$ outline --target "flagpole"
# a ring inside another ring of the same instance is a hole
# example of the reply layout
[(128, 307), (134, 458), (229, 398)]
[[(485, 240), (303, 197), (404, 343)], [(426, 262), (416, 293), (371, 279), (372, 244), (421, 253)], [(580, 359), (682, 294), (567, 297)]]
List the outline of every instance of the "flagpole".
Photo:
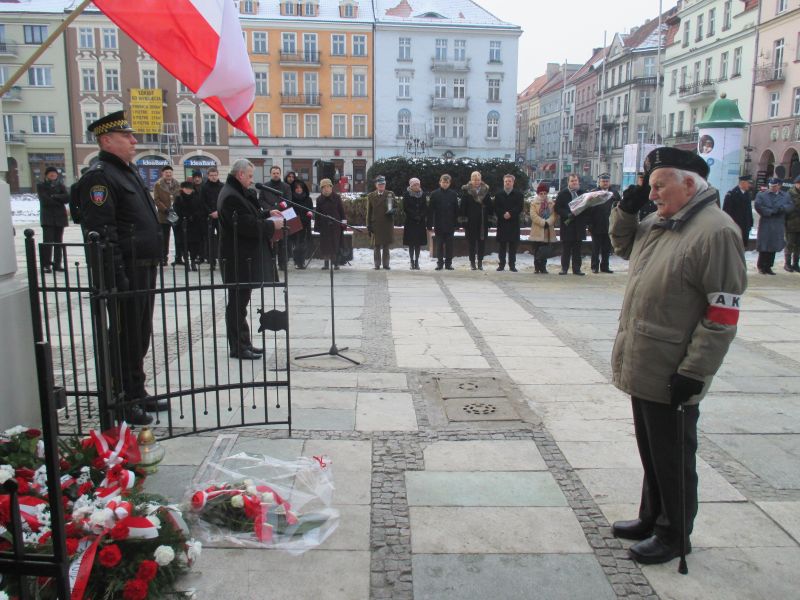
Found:
[[(600, 101), (598, 106), (602, 106), (604, 99), (604, 86), (607, 58), (608, 58), (607, 37), (607, 31), (604, 31), (603, 52), (603, 61), (600, 79), (600, 83), (599, 87), (600, 91)], [(599, 123), (597, 151), (597, 160), (598, 170), (596, 176), (598, 177), (603, 171), (601, 164), (602, 158), (602, 137), (604, 114), (599, 115)], [(600, 111), (598, 108), (598, 114)]]
[(92, 0), (83, 0), (51, 34), (42, 44), (30, 57), (6, 82), (0, 89), (0, 96), (4, 96), (19, 79), (41, 56), (76, 18), (82, 13)]

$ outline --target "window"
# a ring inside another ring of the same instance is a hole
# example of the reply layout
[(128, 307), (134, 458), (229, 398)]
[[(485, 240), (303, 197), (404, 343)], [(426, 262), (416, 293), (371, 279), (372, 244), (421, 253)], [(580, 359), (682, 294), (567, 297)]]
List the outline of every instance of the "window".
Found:
[(315, 72), (306, 72), (304, 75), (304, 94), (305, 92), (307, 102), (317, 104), (319, 95), (318, 74)]
[(260, 138), (265, 137), (269, 137), (270, 133), (270, 113), (254, 113), (254, 118), (255, 132), (256, 136)]
[(488, 79), (488, 102), (500, 102), (500, 79)]
[(204, 144), (215, 145), (218, 143), (217, 136), (217, 116), (214, 114), (203, 114), (203, 140)]
[(675, 113), (670, 113), (668, 119), (667, 137), (671, 137), (674, 135), (675, 117)]
[(411, 77), (407, 75), (398, 76), (398, 98), (402, 98), (406, 99), (411, 98), (410, 89), (410, 85)]
[(353, 84), (352, 88), (354, 97), (367, 97), (367, 90), (366, 73), (353, 72)]
[(650, 56), (644, 58), (644, 77), (656, 77), (656, 57)]
[(675, 95), (677, 88), (677, 83), (678, 73), (677, 69), (673, 69), (671, 73), (670, 90), (670, 95)]
[(333, 34), (331, 44), (331, 55), (336, 56), (345, 56), (346, 50), (346, 36), (343, 34)]
[(102, 31), (103, 49), (117, 49), (118, 47), (117, 28), (103, 28)]
[(184, 84), (185, 83), (179, 81), (177, 82), (178, 86), (178, 94), (191, 94), (192, 92), (189, 87)]
[(284, 10), (283, 14), (286, 15), (291, 16), (295, 14), (295, 3), (292, 1), (288, 2), (283, 3)]
[(297, 72), (283, 72), (283, 84), (282, 91), (284, 96), (296, 96), (298, 93), (298, 87)]
[(627, 92), (624, 96), (623, 107), (623, 115), (628, 115), (629, 111), (629, 95)]
[(458, 139), (463, 139), (465, 135), (465, 117), (462, 117), (452, 117), (452, 137)]
[(693, 79), (692, 84), (696, 84), (700, 81), (701, 67), (701, 63), (699, 60), (694, 62), (693, 75)]
[(726, 51), (721, 54), (720, 60), (719, 79), (722, 80), (726, 80), (728, 76), (728, 70), (729, 52)]
[(494, 63), (501, 63), (501, 41), (490, 41), (489, 56), (489, 62)]
[(434, 132), (433, 134), (435, 138), (446, 138), (446, 117), (434, 117)]
[(33, 86), (47, 87), (52, 86), (52, 67), (32, 67), (28, 69), (28, 85)]
[(411, 38), (405, 37), (401, 37), (398, 41), (398, 61), (411, 61)]
[(315, 114), (306, 114), (304, 118), (304, 137), (309, 138), (319, 138), (319, 115)]
[(443, 77), (435, 77), (434, 93), (434, 97), (438, 99), (442, 99), (447, 97), (446, 88), (447, 90), (447, 80)]
[(708, 57), (705, 62), (704, 77), (704, 82), (712, 82), (712, 65), (713, 59), (712, 57)]
[(347, 137), (347, 116), (343, 114), (334, 114), (333, 117), (333, 137), (337, 137), (342, 138)]
[(297, 51), (296, 40), (296, 33), (282, 33), (282, 41), (281, 50), (282, 54), (294, 55)]
[(96, 80), (96, 72), (94, 68), (81, 68), (81, 90), (91, 92), (96, 91), (97, 87)]
[(792, 114), (795, 116), (800, 115), (800, 87), (794, 88), (793, 103)]
[(707, 37), (711, 37), (715, 35), (715, 30), (716, 8), (709, 8), (708, 18)]
[(366, 39), (367, 39), (365, 35), (352, 35), (353, 56), (362, 57), (367, 55), (367, 48)]
[(89, 49), (94, 48), (94, 30), (91, 28), (81, 27), (78, 31), (78, 47), (82, 49)]
[(639, 101), (638, 112), (650, 112), (650, 104), (651, 94), (649, 90), (641, 90), (639, 93)]
[(192, 113), (180, 113), (180, 122), (181, 140), (183, 144), (194, 144), (195, 133), (194, 114)]
[(23, 25), (24, 35), (24, 44), (42, 44), (48, 35), (48, 29), (46, 25)]
[(723, 17), (722, 30), (725, 31), (731, 28), (732, 14), (732, 0), (726, 0), (723, 7)]
[(269, 96), (268, 83), (268, 73), (263, 71), (254, 71), (255, 83), (255, 94), (258, 96)]
[(689, 45), (690, 37), (690, 21), (687, 19), (685, 22), (685, 28), (684, 26), (683, 36), (682, 47), (686, 47)]
[(773, 118), (778, 117), (779, 112), (780, 96), (780, 92), (774, 92), (770, 94), (769, 111), (768, 118)]
[(490, 139), (499, 139), (499, 119), (500, 117), (498, 111), (492, 111), (488, 113), (487, 120), (487, 133), (486, 137)]
[(55, 134), (55, 123), (54, 116), (50, 115), (32, 115), (32, 133), (37, 134)]
[(783, 63), (785, 43), (783, 38), (782, 38), (775, 41), (773, 47), (773, 62), (774, 78), (778, 79), (782, 78), (784, 65)]
[(337, 97), (342, 97), (346, 96), (346, 77), (345, 72), (333, 72), (332, 77), (332, 96)]
[(454, 78), (453, 83), (453, 98), (461, 99), (465, 98), (465, 78)]
[(106, 68), (105, 71), (105, 92), (119, 92), (120, 90), (119, 69), (115, 68)]
[(454, 40), (454, 61), (466, 61), (466, 40)]
[(411, 117), (411, 113), (408, 109), (403, 109), (398, 112), (398, 119), (397, 138), (406, 138), (410, 137)]
[(703, 36), (704, 15), (700, 13), (697, 17), (697, 27), (696, 31), (695, 40), (698, 42), (702, 40)]
[(84, 141), (87, 143), (95, 143), (95, 135), (88, 133), (88, 126), (99, 118), (97, 111), (85, 111), (82, 116), (83, 118), (83, 130), (85, 133)]
[(244, 0), (242, 3), (242, 12), (246, 14), (255, 14), (255, 5), (254, 0)]
[(742, 47), (734, 48), (733, 60), (732, 73), (732, 77), (736, 77), (741, 75), (742, 61)]
[(298, 114), (284, 114), (284, 137), (298, 137)]
[(342, 16), (347, 18), (351, 18), (355, 17), (355, 6), (352, 4), (346, 4), (342, 6), (344, 14)]
[(447, 61), (447, 49), (448, 43), (447, 39), (435, 39), (435, 61)]
[(683, 66), (682, 68), (681, 66), (681, 73), (680, 84), (682, 88), (686, 88), (688, 81), (688, 70), (687, 66)]
[(316, 13), (317, 5), (312, 2), (306, 2), (304, 6), (304, 14), (307, 16), (316, 16)]
[(358, 138), (367, 138), (367, 115), (353, 115), (353, 137)]
[(304, 61), (307, 62), (315, 63), (319, 62), (319, 55), (317, 49), (317, 34), (303, 34), (303, 43)]
[(684, 128), (684, 115), (685, 117), (684, 111), (680, 111), (678, 114), (678, 118), (677, 133), (681, 135), (685, 133)]
[(146, 89), (153, 89), (157, 88), (156, 73), (155, 69), (142, 69), (142, 87)]
[(779, 14), (786, 11), (788, 7), (788, 0), (777, 0), (777, 3), (776, 14)]
[(268, 44), (267, 33), (262, 31), (253, 31), (252, 36), (253, 54), (267, 54), (268, 52), (267, 48)]

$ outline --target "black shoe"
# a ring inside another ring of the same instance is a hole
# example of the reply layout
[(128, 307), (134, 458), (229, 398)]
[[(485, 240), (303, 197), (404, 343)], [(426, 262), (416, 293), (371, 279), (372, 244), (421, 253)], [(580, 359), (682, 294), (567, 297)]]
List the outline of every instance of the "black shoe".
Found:
[[(786, 271), (791, 273), (795, 271), (794, 270), (791, 265), (785, 263), (783, 269)], [(54, 267), (54, 270), (61, 270), (60, 268)]]
[(612, 274), (614, 273), (614, 271), (610, 269), (601, 269), (600, 271), (601, 273)]
[(574, 270), (573, 275), (579, 276), (583, 276), (587, 275), (583, 272), (581, 271), (575, 271)]
[(376, 270), (380, 270), (381, 267), (379, 266), (374, 266), (373, 269)]
[(502, 265), (498, 266), (496, 270), (499, 271), (503, 271), (505, 267), (503, 266), (505, 265)]
[(652, 536), (653, 529), (652, 526), (646, 524), (639, 519), (617, 521), (612, 524), (612, 533), (614, 537), (632, 540), (644, 540)]
[(322, 267), (320, 268), (324, 270), (329, 269), (329, 262), (327, 261), (325, 261)]
[(518, 271), (515, 266), (514, 267), (513, 265), (509, 267), (509, 270), (512, 272), (518, 272)]
[(769, 268), (764, 269), (764, 274), (771, 275), (776, 275), (776, 274), (772, 269), (771, 267)]
[(483, 266), (482, 261), (479, 260), (478, 263), (478, 270), (483, 270)]
[(59, 265), (53, 267), (53, 271), (56, 272), (65, 272), (65, 268)]
[(258, 360), (262, 358), (262, 355), (258, 354), (247, 349), (244, 349), (238, 352), (230, 352), (230, 358), (242, 360)]
[(447, 270), (455, 270), (455, 268), (449, 265), (444, 268)]
[[(630, 556), (636, 561), (641, 564), (660, 564), (668, 562), (680, 556), (680, 543), (669, 544), (663, 541), (658, 536), (654, 535), (647, 539), (633, 544), (629, 549)], [(691, 544), (687, 542), (685, 553), (687, 554), (691, 553)]]
[(471, 262), (470, 265), (471, 270), (477, 270), (477, 266), (476, 266), (475, 262)]
[(143, 403), (145, 411), (150, 412), (156, 412), (165, 411), (169, 409), (169, 403), (167, 399), (157, 400), (153, 398), (145, 398)]
[(390, 266), (387, 265), (382, 267), (384, 268), (382, 269), (386, 270), (390, 270)]
[(46, 266), (42, 268), (42, 271), (45, 273), (50, 273), (52, 272), (52, 268), (50, 266)]
[(600, 269), (592, 267), (594, 268), (591, 268), (592, 273), (596, 274), (599, 273), (599, 270)]
[(251, 345), (246, 348), (246, 349), (253, 353), (259, 354), (263, 354), (264, 352), (264, 348), (256, 347), (252, 345)]
[(444, 268), (443, 265), (438, 265), (437, 263), (437, 266), (435, 268), (436, 271), (439, 271), (443, 269)]
[(559, 275), (568, 275), (568, 271), (564, 270), (560, 271), (559, 270)]
[(153, 422), (153, 417), (145, 413), (140, 406), (133, 405), (126, 408), (122, 411), (122, 418), (128, 423), (134, 425), (147, 425)]

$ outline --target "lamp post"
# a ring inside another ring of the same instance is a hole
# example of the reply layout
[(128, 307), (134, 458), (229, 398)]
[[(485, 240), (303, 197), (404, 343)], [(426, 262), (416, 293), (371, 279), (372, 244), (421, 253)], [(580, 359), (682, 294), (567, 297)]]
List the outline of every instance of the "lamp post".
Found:
[(407, 138), (405, 145), (405, 153), (413, 157), (421, 156), (426, 154), (427, 150), (427, 146), (426, 142), (422, 139), (415, 137), (413, 138)]

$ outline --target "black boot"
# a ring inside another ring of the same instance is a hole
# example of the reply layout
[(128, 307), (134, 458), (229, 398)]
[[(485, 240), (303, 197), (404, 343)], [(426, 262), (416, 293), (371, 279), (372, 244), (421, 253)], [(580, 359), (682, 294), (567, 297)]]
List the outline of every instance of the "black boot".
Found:
[(325, 269), (329, 269), (329, 261), (327, 260), (325, 260), (323, 265), (322, 267), (323, 271)]
[(483, 270), (483, 264), (482, 260), (478, 260), (478, 270)]
[(784, 267), (783, 267), (785, 271), (790, 272), (794, 272), (794, 270), (791, 263), (791, 255), (788, 251), (784, 253), (785, 258)]
[(800, 253), (794, 253), (793, 256), (792, 267), (794, 271), (800, 273)]
[(420, 270), (419, 263), (419, 259), (417, 258), (415, 258), (414, 263), (414, 269), (416, 270)]
[(477, 269), (476, 264), (474, 260), (471, 260), (470, 262), (470, 266), (471, 270), (475, 270)]

